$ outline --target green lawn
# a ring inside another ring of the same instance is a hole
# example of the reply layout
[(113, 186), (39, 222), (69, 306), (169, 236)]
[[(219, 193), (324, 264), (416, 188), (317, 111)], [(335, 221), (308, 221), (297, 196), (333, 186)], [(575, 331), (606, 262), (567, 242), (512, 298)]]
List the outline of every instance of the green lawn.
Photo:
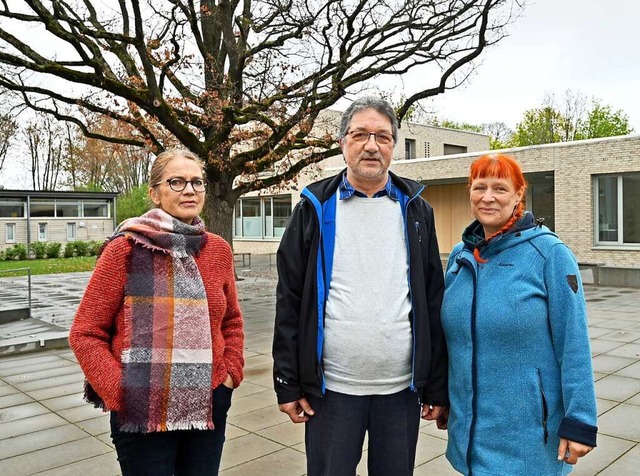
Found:
[(66, 273), (71, 272), (88, 271), (93, 270), (96, 260), (96, 256), (90, 257), (67, 258), (47, 259), (41, 259), (9, 261), (0, 261), (0, 278), (9, 276), (22, 275), (26, 274), (26, 271), (17, 271), (13, 273), (10, 271), (22, 268), (30, 268), (32, 275), (43, 274)]

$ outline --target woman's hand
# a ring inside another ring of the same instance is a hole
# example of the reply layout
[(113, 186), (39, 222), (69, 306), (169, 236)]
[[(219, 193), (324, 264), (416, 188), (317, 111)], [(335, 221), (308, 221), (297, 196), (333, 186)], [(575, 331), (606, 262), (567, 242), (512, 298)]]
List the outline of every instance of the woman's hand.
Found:
[(578, 459), (591, 451), (594, 447), (589, 446), (562, 438), (560, 440), (558, 451), (558, 460), (563, 460), (569, 464), (576, 464)]
[(234, 384), (233, 380), (229, 374), (227, 374), (227, 375), (224, 381), (223, 380), (223, 385), (229, 388), (234, 389)]

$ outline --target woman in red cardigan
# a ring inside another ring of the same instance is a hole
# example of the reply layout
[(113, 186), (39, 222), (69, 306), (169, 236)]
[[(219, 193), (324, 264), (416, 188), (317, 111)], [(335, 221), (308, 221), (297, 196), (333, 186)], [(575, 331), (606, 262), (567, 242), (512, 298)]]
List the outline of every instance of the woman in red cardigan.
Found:
[(86, 376), (85, 399), (111, 413), (111, 432), (123, 475), (169, 476), (175, 474), (204, 475), (218, 474), (228, 412), (233, 390), (243, 379), (243, 321), (237, 298), (231, 248), (221, 237), (206, 232), (199, 214), (203, 208), (205, 191), (202, 162), (189, 151), (173, 149), (159, 154), (151, 169), (149, 195), (156, 208), (139, 217), (122, 222), (103, 248), (70, 330), (70, 344)]

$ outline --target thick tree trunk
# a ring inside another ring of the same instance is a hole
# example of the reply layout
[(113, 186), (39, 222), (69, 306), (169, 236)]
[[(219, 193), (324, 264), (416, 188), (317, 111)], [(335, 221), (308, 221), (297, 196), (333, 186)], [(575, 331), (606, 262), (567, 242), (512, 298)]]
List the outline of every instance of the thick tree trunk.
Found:
[(207, 230), (223, 237), (233, 248), (233, 238), (232, 227), (234, 215), (234, 206), (237, 199), (237, 194), (233, 193), (228, 193), (223, 196), (219, 196), (214, 192), (207, 190), (203, 212), (204, 212), (204, 219)]

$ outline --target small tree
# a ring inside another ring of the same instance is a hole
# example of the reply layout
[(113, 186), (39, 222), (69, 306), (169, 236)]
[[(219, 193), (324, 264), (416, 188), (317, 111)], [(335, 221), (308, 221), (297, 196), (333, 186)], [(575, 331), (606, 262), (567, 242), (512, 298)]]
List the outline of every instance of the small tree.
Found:
[(627, 115), (621, 110), (614, 111), (612, 107), (608, 105), (604, 105), (595, 100), (592, 109), (588, 112), (586, 120), (582, 121), (578, 129), (576, 136), (577, 139), (583, 139), (607, 137), (631, 134), (634, 130), (630, 127)]
[(119, 223), (128, 218), (139, 216), (152, 208), (152, 205), (148, 197), (148, 185), (144, 184), (133, 189), (128, 193), (118, 198), (116, 204), (116, 218)]
[(545, 107), (538, 109), (533, 109), (525, 111), (523, 120), (517, 124), (516, 129), (511, 140), (511, 145), (516, 146), (524, 146), (560, 142), (563, 138), (563, 131), (564, 119), (558, 111), (550, 107)]

